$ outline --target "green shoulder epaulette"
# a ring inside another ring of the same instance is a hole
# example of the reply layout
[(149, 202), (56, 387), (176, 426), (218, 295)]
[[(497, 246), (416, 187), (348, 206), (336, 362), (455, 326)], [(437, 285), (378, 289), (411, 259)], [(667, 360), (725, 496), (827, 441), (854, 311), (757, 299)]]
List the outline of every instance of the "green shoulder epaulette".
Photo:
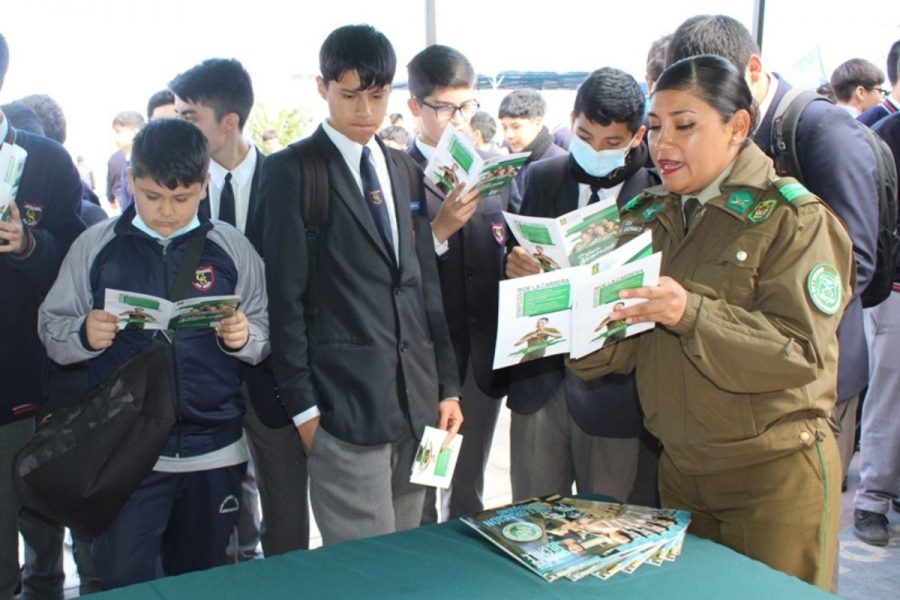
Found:
[(798, 207), (813, 202), (817, 202), (818, 198), (807, 189), (804, 185), (793, 178), (789, 177), (784, 177), (773, 182), (779, 192), (788, 203)]

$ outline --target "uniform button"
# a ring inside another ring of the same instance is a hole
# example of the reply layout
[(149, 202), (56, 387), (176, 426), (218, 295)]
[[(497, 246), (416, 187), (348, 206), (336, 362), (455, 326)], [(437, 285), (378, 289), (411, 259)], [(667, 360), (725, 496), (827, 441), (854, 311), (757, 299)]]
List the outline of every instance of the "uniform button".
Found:
[(740, 250), (742, 251), (738, 251), (736, 255), (736, 259), (741, 262), (745, 261), (748, 257), (748, 253), (746, 251)]
[(468, 267), (465, 271), (466, 278), (470, 280), (473, 278), (474, 273), (473, 269), (469, 268)]
[(394, 290), (394, 294), (397, 296), (399, 296), (401, 292), (401, 288), (399, 287), (395, 287)]
[(468, 322), (472, 325), (477, 324), (478, 320), (476, 317), (469, 317)]
[(408, 348), (408, 343), (404, 341), (405, 342), (401, 342), (399, 348), (401, 353), (402, 352), (406, 352)]
[(800, 438), (803, 443), (804, 441), (804, 443), (809, 441), (811, 437), (810, 433), (806, 431), (802, 431), (800, 434)]

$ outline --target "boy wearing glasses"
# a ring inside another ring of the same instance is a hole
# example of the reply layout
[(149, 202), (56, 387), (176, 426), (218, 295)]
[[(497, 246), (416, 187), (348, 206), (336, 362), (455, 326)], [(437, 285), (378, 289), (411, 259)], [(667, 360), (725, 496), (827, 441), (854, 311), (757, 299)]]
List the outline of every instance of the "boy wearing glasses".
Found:
[[(510, 209), (513, 190), (509, 188), (502, 194), (481, 199), (476, 194), (460, 198), (453, 194), (448, 197), (426, 180), (427, 210), (431, 223), (447, 322), (456, 356), (462, 388), (461, 403), (466, 419), (460, 432), (465, 436), (451, 486), (442, 493), (442, 520), (483, 511), (482, 499), (484, 472), (500, 407), (500, 400), (505, 394), (505, 373), (491, 370), (497, 325), (498, 283), (501, 277), (507, 231), (501, 211)], [(408, 65), (409, 110), (418, 119), (420, 134), (409, 147), (409, 155), (424, 169), (447, 125), (466, 133), (479, 107), (475, 92), (476, 75), (471, 63), (457, 50), (443, 45), (432, 45), (417, 54)], [(422, 523), (437, 521), (434, 497), (428, 493)]]
[(846, 109), (851, 115), (855, 117), (875, 106), (881, 101), (886, 93), (882, 88), (885, 80), (884, 73), (874, 64), (864, 59), (856, 58), (847, 61), (838, 66), (832, 73), (830, 81), (839, 105)]

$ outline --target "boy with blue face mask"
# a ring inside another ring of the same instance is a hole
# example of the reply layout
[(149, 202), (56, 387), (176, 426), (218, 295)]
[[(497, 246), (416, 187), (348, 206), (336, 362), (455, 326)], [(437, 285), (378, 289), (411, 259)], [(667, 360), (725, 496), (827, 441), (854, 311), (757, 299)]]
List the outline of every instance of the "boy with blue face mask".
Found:
[[(574, 482), (579, 493), (603, 493), (623, 501), (656, 505), (656, 460), (654, 443), (642, 444), (639, 439), (644, 433), (633, 376), (617, 376), (586, 382), (569, 372), (558, 355), (511, 368), (508, 404), (512, 411), (511, 434), (511, 472), (513, 500), (551, 493), (570, 494)], [(573, 139), (567, 155), (536, 162), (528, 173), (521, 213), (528, 216), (557, 217), (596, 201), (615, 198), (620, 208), (646, 187), (659, 183), (655, 175), (644, 168), (648, 152), (642, 141), (646, 129), (642, 124), (645, 99), (636, 81), (624, 71), (606, 67), (593, 72), (578, 89), (572, 116)], [(510, 278), (540, 273), (540, 263), (517, 245), (507, 255), (506, 274)]]
[[(267, 298), (262, 260), (246, 238), (233, 226), (197, 214), (208, 183), (209, 148), (202, 132), (190, 123), (169, 118), (148, 123), (135, 138), (127, 181), (136, 201), (118, 217), (97, 224), (76, 239), (39, 311), (37, 329), (50, 357), (61, 365), (87, 361), (90, 388), (104, 381), (129, 358), (149, 346), (154, 338), (169, 342), (177, 423), (153, 470), (147, 474), (105, 532), (95, 539), (92, 550), (104, 589), (225, 564), (228, 541), (237, 521), (242, 479), (249, 452), (241, 429), (245, 406), (240, 387), (245, 363), (258, 364), (269, 352)], [(103, 310), (106, 289), (114, 289), (166, 298), (188, 250), (195, 238), (202, 248), (198, 264), (185, 266), (192, 275), (185, 297), (193, 299), (224, 295), (240, 295), (241, 308), (209, 329), (190, 329), (167, 333), (119, 326), (117, 316)]]

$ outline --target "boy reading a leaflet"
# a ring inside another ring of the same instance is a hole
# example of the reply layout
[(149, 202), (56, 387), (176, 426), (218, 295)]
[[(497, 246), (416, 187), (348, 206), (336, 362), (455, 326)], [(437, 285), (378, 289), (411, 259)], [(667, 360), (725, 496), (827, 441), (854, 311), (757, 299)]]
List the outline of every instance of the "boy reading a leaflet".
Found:
[[(51, 357), (62, 365), (87, 360), (91, 387), (103, 381), (136, 352), (145, 349), (153, 339), (168, 337), (171, 347), (177, 423), (152, 472), (147, 475), (108, 528), (96, 540), (92, 549), (104, 589), (225, 564), (228, 540), (237, 521), (240, 486), (248, 454), (242, 431), (244, 401), (240, 389), (244, 363), (256, 364), (269, 354), (267, 304), (262, 261), (248, 241), (232, 226), (196, 214), (208, 182), (209, 147), (201, 131), (187, 122), (167, 119), (151, 122), (135, 138), (127, 181), (136, 201), (120, 217), (97, 225), (77, 238), (39, 312), (39, 334)], [(198, 264), (185, 266), (194, 274), (186, 291), (189, 299), (232, 294), (241, 297), (241, 309), (216, 324), (215, 328), (186, 330), (165, 336), (164, 332), (129, 328), (117, 330), (117, 316), (103, 310), (105, 291), (113, 289), (165, 297), (176, 278), (188, 246), (199, 236), (205, 236)]]

